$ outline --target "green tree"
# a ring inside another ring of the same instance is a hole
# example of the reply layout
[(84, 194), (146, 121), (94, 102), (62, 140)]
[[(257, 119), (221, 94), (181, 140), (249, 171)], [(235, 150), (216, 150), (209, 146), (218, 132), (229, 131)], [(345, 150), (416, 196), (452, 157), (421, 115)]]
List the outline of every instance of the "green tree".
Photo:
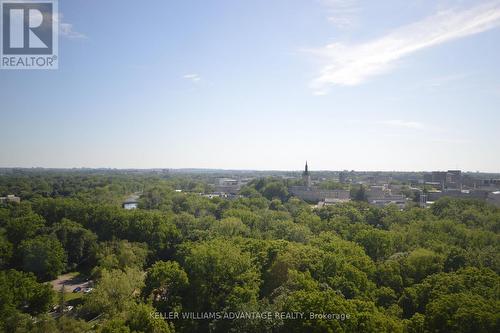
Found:
[(366, 252), (372, 259), (376, 261), (384, 259), (390, 255), (393, 251), (393, 241), (391, 233), (386, 231), (370, 228), (361, 231), (355, 235), (354, 240), (360, 244), (364, 247)]
[(403, 287), (403, 279), (401, 275), (401, 265), (398, 261), (394, 260), (388, 260), (378, 264), (377, 268), (376, 279), (378, 285), (382, 286), (386, 286), (391, 288), (396, 291), (401, 291)]
[(13, 244), (7, 240), (4, 230), (0, 228), (0, 269), (2, 269), (6, 268), (9, 264), (13, 255)]
[(110, 317), (129, 310), (135, 302), (135, 298), (143, 286), (143, 282), (144, 278), (142, 272), (133, 268), (126, 268), (125, 271), (116, 269), (112, 270), (103, 269), (100, 278), (97, 283), (95, 290), (87, 297), (81, 311), (90, 315), (97, 315), (104, 314)]
[(219, 235), (224, 236), (230, 237), (237, 236), (247, 236), (250, 234), (250, 230), (239, 218), (233, 217), (229, 217), (221, 220), (215, 221), (212, 227), (212, 231)]
[(443, 257), (437, 254), (431, 250), (421, 248), (415, 250), (410, 253), (406, 260), (404, 265), (405, 269), (404, 274), (412, 281), (416, 282), (420, 282), (424, 278), (429, 275), (439, 272), (443, 270)]
[(97, 249), (96, 256), (98, 266), (96, 270), (96, 275), (98, 275), (98, 271), (104, 269), (110, 270), (117, 269), (124, 270), (128, 268), (133, 268), (142, 269), (145, 264), (146, 258), (148, 254), (148, 248), (146, 244), (140, 243), (132, 243), (125, 240), (115, 241), (100, 243)]
[(353, 198), (353, 200), (361, 202), (365, 202), (368, 201), (368, 200), (365, 188), (361, 183), (358, 188), (351, 188), (351, 198)]
[(164, 312), (180, 312), (182, 308), (182, 297), (189, 284), (187, 275), (180, 265), (174, 261), (157, 261), (152, 267), (148, 269), (145, 280), (145, 286), (143, 289), (142, 293), (145, 298), (151, 298), (155, 307), (156, 308)]
[(173, 332), (173, 330), (164, 319), (151, 315), (155, 309), (148, 305), (142, 304), (138, 304), (133, 306), (129, 313), (128, 317), (126, 321), (126, 325), (130, 328), (131, 332), (158, 333), (168, 333)]
[(53, 301), (54, 293), (51, 287), (47, 284), (42, 284), (37, 282), (35, 276), (31, 273), (20, 272), (15, 270), (8, 270), (6, 271), (0, 271), (0, 313), (8, 313), (9, 311), (14, 309), (34, 315), (43, 313), (47, 311)]
[(459, 293), (457, 294), (443, 295), (427, 305), (425, 316), (426, 325), (429, 331), (439, 333), (444, 332), (471, 333), (483, 333), (496, 332), (500, 331), (500, 315), (498, 309), (500, 309), (500, 301), (487, 301), (480, 296), (468, 293)]
[(189, 308), (199, 311), (216, 311), (241, 309), (243, 305), (255, 303), (257, 299), (259, 283), (259, 275), (248, 252), (242, 251), (238, 246), (227, 240), (215, 239), (207, 242), (185, 245), (184, 266), (189, 278), (190, 284)]
[(274, 181), (270, 182), (264, 186), (261, 193), (265, 197), (269, 200), (275, 199), (276, 198), (281, 200), (282, 201), (286, 201), (288, 198), (289, 194), (287, 189), (283, 182), (279, 181)]
[(97, 236), (77, 223), (67, 219), (63, 219), (62, 221), (53, 225), (52, 230), (63, 246), (67, 254), (68, 260), (68, 269), (74, 269), (79, 265), (90, 259), (97, 245)]
[(6, 227), (7, 236), (10, 242), (17, 246), (23, 241), (32, 238), (36, 235), (38, 231), (44, 227), (45, 223), (44, 219), (39, 215), (30, 213), (19, 217), (13, 218), (8, 221)]
[(44, 280), (52, 279), (58, 276), (65, 269), (66, 261), (66, 254), (60, 242), (55, 237), (47, 235), (42, 235), (34, 238), (23, 241), (20, 246), (20, 251), (22, 254), (22, 263), (24, 271), (30, 271), (36, 274), (39, 279)]

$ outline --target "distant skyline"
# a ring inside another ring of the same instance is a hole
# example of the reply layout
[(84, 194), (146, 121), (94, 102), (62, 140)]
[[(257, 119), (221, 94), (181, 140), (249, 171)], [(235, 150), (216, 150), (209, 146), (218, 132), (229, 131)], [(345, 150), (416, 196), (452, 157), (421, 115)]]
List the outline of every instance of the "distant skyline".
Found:
[[(117, 172), (126, 172), (130, 171), (147, 173), (150, 172), (159, 172), (164, 171), (185, 174), (204, 174), (223, 173), (232, 174), (261, 173), (267, 175), (271, 175), (281, 173), (297, 173), (302, 174), (304, 170), (302, 169), (223, 169), (201, 168), (93, 168), (89, 167), (75, 168), (55, 168), (33, 167), (0, 167), (0, 171), (9, 170), (17, 170), (34, 172), (39, 171), (44, 171), (48, 172), (53, 171), (84, 172), (86, 171), (98, 173), (102, 171)], [(345, 169), (341, 170), (325, 169), (321, 169), (317, 170), (310, 170), (311, 173), (342, 172), (369, 173), (423, 173), (442, 172), (453, 171), (453, 169), (431, 170), (363, 170)], [(477, 170), (458, 170), (465, 174), (481, 174), (498, 175), (500, 172), (488, 172)]]
[(97, 168), (199, 168), (237, 170), (300, 170), (308, 159), (311, 170), (423, 171), (455, 169), (500, 173), (500, 0), (417, 0), (413, 1), (323, 0), (262, 0), (240, 1), (152, 0), (132, 6), (121, 1), (74, 0), (59, 2), (60, 39), (59, 71), (0, 71), (0, 167)]

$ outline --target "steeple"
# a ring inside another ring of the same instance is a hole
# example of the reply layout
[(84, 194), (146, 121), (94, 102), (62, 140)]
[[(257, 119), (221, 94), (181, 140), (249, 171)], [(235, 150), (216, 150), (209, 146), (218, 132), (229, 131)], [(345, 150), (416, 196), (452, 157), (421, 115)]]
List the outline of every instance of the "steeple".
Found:
[(305, 186), (310, 187), (311, 187), (311, 179), (310, 174), (308, 168), (308, 164), (306, 160), (305, 169), (302, 175), (303, 180), (305, 184)]

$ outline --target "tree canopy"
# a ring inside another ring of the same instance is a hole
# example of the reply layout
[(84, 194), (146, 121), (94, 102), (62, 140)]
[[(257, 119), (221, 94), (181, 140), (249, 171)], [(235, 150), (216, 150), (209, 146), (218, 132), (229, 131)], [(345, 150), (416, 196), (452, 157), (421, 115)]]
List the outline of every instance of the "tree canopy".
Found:
[[(368, 205), (364, 188), (351, 187), (356, 201), (318, 208), (290, 195), (287, 180), (276, 177), (254, 179), (241, 189), (241, 196), (230, 198), (209, 198), (201, 194), (210, 191), (209, 178), (197, 175), (145, 175), (62, 171), (42, 173), (17, 173), (0, 177), (0, 189), (21, 196), (22, 203), (0, 203), (0, 332), (259, 332), (399, 332), (403, 333), (460, 332), (500, 332), (500, 208), (476, 200), (440, 199), (428, 209), (412, 206), (402, 210), (392, 207), (380, 208)], [(75, 271), (91, 281), (93, 290), (66, 295), (73, 310), (52, 311), (59, 301), (50, 282), (61, 274)], [(271, 313), (270, 318), (223, 319), (215, 317), (196, 319), (181, 314)], [(132, 193), (139, 193), (139, 209), (126, 211), (120, 204)], [(321, 187), (330, 189), (346, 187), (330, 180)], [(290, 318), (285, 315), (303, 313), (302, 318)]]

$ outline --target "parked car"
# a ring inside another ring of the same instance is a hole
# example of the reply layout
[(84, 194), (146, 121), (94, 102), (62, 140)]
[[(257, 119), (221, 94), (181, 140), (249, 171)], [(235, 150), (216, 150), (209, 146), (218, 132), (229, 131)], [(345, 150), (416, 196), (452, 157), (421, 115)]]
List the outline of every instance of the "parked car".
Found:
[(93, 291), (93, 288), (92, 288), (88, 287), (90, 288), (86, 288), (82, 291), (86, 294), (89, 293)]
[(72, 291), (75, 293), (77, 293), (81, 291), (83, 289), (81, 287), (77, 287)]

